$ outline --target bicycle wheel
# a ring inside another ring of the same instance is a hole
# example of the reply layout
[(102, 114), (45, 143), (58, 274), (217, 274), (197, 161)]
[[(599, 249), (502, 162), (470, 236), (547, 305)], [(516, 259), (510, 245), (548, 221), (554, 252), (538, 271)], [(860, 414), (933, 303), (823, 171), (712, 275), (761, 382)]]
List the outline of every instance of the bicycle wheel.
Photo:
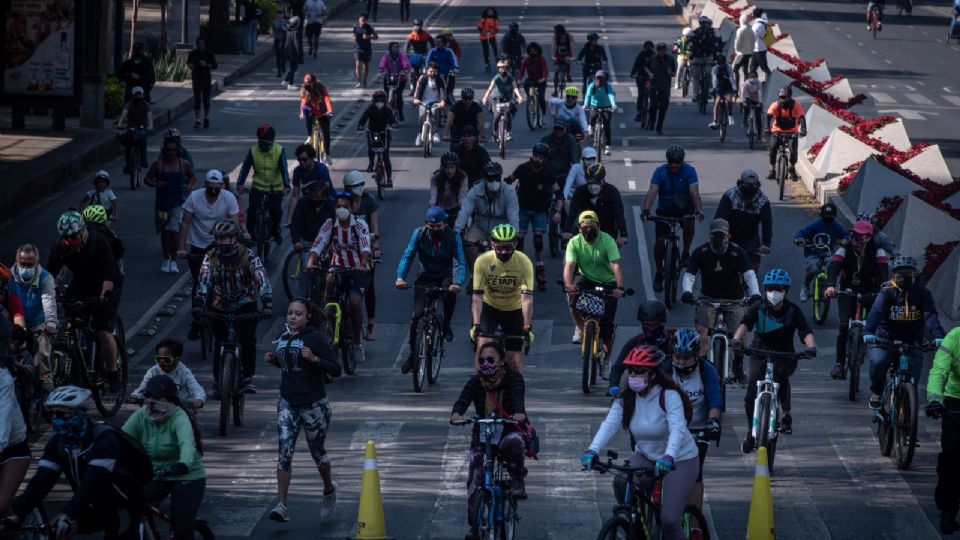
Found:
[(770, 420), (772, 412), (771, 408), (772, 404), (771, 395), (768, 393), (762, 395), (760, 401), (760, 409), (755, 415), (758, 420), (757, 428), (756, 447), (768, 446), (769, 441), (769, 430)]
[(507, 131), (505, 125), (503, 117), (502, 116), (498, 124), (498, 153), (501, 159), (505, 159), (506, 139)]
[(677, 281), (677, 256), (674, 244), (669, 241), (666, 244), (666, 252), (664, 258), (664, 303), (669, 310), (675, 303), (676, 287)]
[(684, 530), (684, 538), (693, 538), (692, 532), (696, 530), (700, 530), (700, 537), (703, 540), (710, 540), (710, 533), (707, 521), (702, 511), (696, 506), (692, 504), (687, 504), (684, 509), (681, 520)]
[(559, 225), (555, 224), (551, 224), (548, 233), (548, 237), (549, 251), (551, 258), (557, 258), (560, 254), (560, 236)]
[(435, 384), (438, 380), (444, 352), (444, 340), (443, 333), (438, 320), (435, 320), (431, 325), (431, 340), (430, 338), (432, 353), (428, 356), (427, 379), (430, 384)]
[(292, 250), (285, 258), (282, 269), (282, 282), (284, 291), (289, 301), (298, 295), (298, 280), (307, 278), (301, 267), (302, 262), (299, 252)]
[(351, 323), (348, 317), (341, 317), (340, 340), (341, 359), (344, 372), (349, 375), (355, 375), (357, 363), (352, 353), (353, 336), (350, 326)]
[(683, 75), (682, 82), (682, 97), (685, 98), (689, 97), (689, 89), (691, 81), (689, 70), (689, 66), (685, 65), (681, 67)]
[(526, 104), (526, 120), (530, 130), (535, 130), (537, 127), (537, 122), (536, 115), (539, 105), (536, 99), (535, 92), (527, 96), (528, 98)]
[(377, 188), (377, 196), (378, 200), (383, 201), (384, 199), (384, 186), (386, 182), (386, 178), (385, 167), (381, 158), (377, 157), (377, 164), (375, 170), (375, 180)]
[(897, 467), (902, 470), (909, 469), (914, 455), (917, 430), (917, 421), (918, 405), (915, 385), (905, 380), (897, 388), (898, 397), (896, 410), (893, 416), (893, 424), (895, 447), (895, 459)]
[(813, 314), (815, 322), (820, 325), (826, 322), (829, 310), (831, 299), (824, 294), (826, 278), (825, 273), (818, 273), (814, 281), (813, 300)]
[(727, 131), (728, 119), (727, 106), (726, 108), (725, 100), (722, 100), (718, 113), (719, 131), (720, 141), (721, 143), (725, 141)]
[(430, 157), (431, 153), (432, 135), (430, 127), (429, 120), (425, 119), (424, 123), (421, 128), (421, 142), (423, 150), (423, 157), (426, 158)]
[(887, 457), (891, 455), (894, 441), (893, 432), (889, 411), (893, 411), (893, 392), (888, 386), (884, 391), (881, 404), (881, 409), (879, 412), (879, 419), (875, 420), (877, 424), (877, 434), (881, 455)]
[(257, 215), (256, 234), (256, 251), (257, 255), (265, 265), (268, 261), (268, 257), (271, 239), (270, 236), (270, 226), (268, 222), (269, 216), (262, 215), (265, 209), (261, 207), (261, 212)]
[(706, 78), (701, 76), (700, 83), (700, 90), (698, 102), (698, 107), (700, 114), (705, 115), (707, 111), (708, 95), (706, 84)]
[(242, 392), (237, 392), (233, 400), (232, 409), (233, 425), (238, 427), (243, 425), (244, 412), (245, 398), (245, 394)]
[(494, 512), (489, 493), (485, 491), (477, 493), (473, 502), (470, 515), (471, 521), (471, 532), (474, 538), (481, 540), (494, 540), (494, 533), (493, 516)]
[(618, 514), (607, 519), (604, 523), (597, 537), (597, 540), (631, 540), (635, 538), (632, 525), (629, 519), (622, 514)]
[(726, 391), (727, 357), (727, 350), (723, 339), (714, 339), (711, 344), (711, 350), (713, 357), (713, 364), (719, 376), (721, 394), (724, 405), (726, 402)]
[(603, 122), (602, 115), (598, 115), (598, 119), (594, 128), (595, 131), (594, 136), (594, 147), (597, 153), (597, 161), (601, 162), (604, 154), (603, 149), (605, 142), (604, 124)]
[(231, 407), (233, 403), (233, 395), (236, 390), (235, 385), (236, 376), (234, 372), (236, 365), (236, 357), (234, 352), (227, 351), (222, 354), (219, 385), (220, 387), (220, 404), (218, 430), (219, 436), (226, 436), (229, 422), (231, 417)]
[(211, 540), (215, 540), (215, 536), (213, 532), (208, 523), (204, 520), (195, 520), (194, 525), (194, 539)]
[(862, 346), (862, 328), (859, 326), (855, 326), (849, 330), (846, 353), (846, 363), (848, 382), (848, 401), (856, 401), (856, 395), (859, 388), (859, 375), (861, 358), (863, 353)]
[(781, 154), (777, 157), (776, 168), (776, 176), (779, 187), (779, 200), (783, 201), (786, 182), (787, 172), (787, 166), (786, 157)]
[(46, 540), (54, 537), (48, 534), (46, 527), (49, 521), (45, 512), (41, 506), (37, 506), (24, 518), (21, 524), (21, 529), (27, 529), (19, 532), (16, 537), (20, 540)]
[(517, 537), (517, 531), (520, 519), (517, 510), (517, 503), (516, 499), (508, 495), (503, 502), (503, 511), (502, 522), (498, 523), (499, 535), (499, 540), (515, 540)]
[(214, 341), (214, 336), (211, 323), (208, 319), (204, 319), (199, 322), (200, 326), (200, 333), (201, 359), (205, 361), (210, 358), (212, 358)]
[(135, 191), (139, 188), (141, 182), (140, 171), (140, 167), (139, 150), (136, 148), (132, 148), (129, 163), (129, 176), (131, 189)]
[(91, 385), (92, 394), (97, 410), (105, 417), (110, 417), (117, 413), (125, 401), (128, 378), (128, 357), (122, 337), (118, 332), (122, 332), (122, 325), (115, 322), (114, 327), (114, 337), (117, 348), (117, 362), (118, 392), (111, 392), (107, 382), (104, 377), (106, 373), (105, 367), (99, 374), (99, 380)]
[(423, 390), (424, 382), (426, 380), (428, 359), (430, 355), (430, 349), (429, 334), (430, 330), (428, 322), (424, 316), (418, 323), (416, 332), (413, 370), (411, 371), (414, 391), (420, 394)]
[(591, 370), (595, 364), (594, 353), (596, 349), (595, 341), (599, 338), (597, 325), (595, 320), (589, 319), (584, 321), (583, 332), (581, 346), (582, 371), (581, 376), (582, 392), (587, 395), (590, 391), (591, 381)]

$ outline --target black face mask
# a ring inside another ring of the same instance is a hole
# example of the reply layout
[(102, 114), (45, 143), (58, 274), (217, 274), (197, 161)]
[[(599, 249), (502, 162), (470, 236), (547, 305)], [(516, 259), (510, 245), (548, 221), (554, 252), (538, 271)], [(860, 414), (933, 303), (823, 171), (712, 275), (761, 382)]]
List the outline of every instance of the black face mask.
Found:
[(828, 226), (833, 224), (835, 218), (833, 217), (823, 217), (822, 220), (824, 223), (824, 224), (828, 225)]
[(582, 230), (581, 233), (585, 239), (589, 242), (593, 242), (598, 237), (599, 233), (597, 229), (593, 227), (589, 227)]
[(691, 375), (697, 368), (697, 364), (695, 363), (688, 366), (678, 366), (677, 364), (673, 364), (674, 370), (680, 375), (685, 377)]
[(240, 247), (238, 243), (234, 243), (230, 244), (217, 244), (217, 250), (220, 257), (225, 258), (231, 258), (236, 257), (239, 253)]
[(717, 254), (722, 254), (726, 252), (729, 245), (729, 241), (726, 236), (716, 235), (711, 235), (709, 241), (710, 247), (713, 252)]
[(742, 184), (739, 188), (740, 193), (744, 198), (751, 199), (758, 193), (758, 188), (751, 184)]
[(272, 148), (273, 144), (272, 142), (267, 142), (259, 141), (258, 145), (261, 151), (266, 152), (267, 152)]
[(506, 262), (510, 260), (510, 259), (514, 253), (514, 249), (506, 252), (497, 251), (496, 254), (497, 259), (502, 262)]
[(430, 229), (430, 233), (432, 238), (435, 239), (439, 239), (443, 237), (444, 233), (444, 229), (440, 228), (442, 229)]

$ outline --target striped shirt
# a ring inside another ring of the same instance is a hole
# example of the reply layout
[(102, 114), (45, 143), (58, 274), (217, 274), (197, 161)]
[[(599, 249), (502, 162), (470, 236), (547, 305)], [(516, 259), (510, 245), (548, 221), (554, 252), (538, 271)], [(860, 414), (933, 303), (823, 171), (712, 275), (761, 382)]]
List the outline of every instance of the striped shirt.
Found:
[(247, 264), (243, 265), (243, 257), (240, 258), (241, 262), (237, 267), (229, 267), (218, 261), (216, 265), (211, 258), (212, 249), (205, 257), (200, 270), (197, 289), (198, 298), (204, 303), (209, 297), (210, 306), (220, 311), (231, 312), (243, 305), (257, 302), (258, 297), (262, 300), (269, 300), (272, 295), (271, 285), (263, 265), (256, 253), (247, 248), (246, 258)]
[(327, 220), (321, 227), (310, 251), (320, 257), (328, 245), (332, 247), (331, 267), (352, 270), (360, 267), (362, 253), (371, 253), (371, 239), (367, 223), (362, 219), (351, 215), (348, 227), (341, 227), (338, 220), (332, 218)]

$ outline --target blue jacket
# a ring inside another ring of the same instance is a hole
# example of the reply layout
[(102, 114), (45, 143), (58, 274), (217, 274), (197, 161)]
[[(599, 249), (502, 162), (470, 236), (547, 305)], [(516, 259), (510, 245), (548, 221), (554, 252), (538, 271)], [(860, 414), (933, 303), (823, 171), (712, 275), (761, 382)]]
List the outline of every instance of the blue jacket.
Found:
[(828, 225), (821, 219), (817, 219), (796, 232), (794, 238), (803, 238), (811, 242), (817, 234), (826, 234), (831, 238), (826, 252), (822, 252), (811, 245), (804, 246), (804, 257), (824, 255), (829, 256), (833, 246), (837, 244), (840, 239), (847, 240), (848, 236), (847, 230), (836, 221)]
[(438, 71), (441, 76), (446, 76), (452, 69), (459, 69), (458, 63), (455, 55), (449, 47), (443, 49), (435, 48), (431, 49), (427, 54), (424, 64), (425, 65), (432, 61), (437, 63), (438, 67)]
[(415, 229), (397, 267), (397, 279), (405, 280), (415, 256), (420, 260), (420, 277), (437, 280), (442, 280), (449, 276), (453, 277), (453, 284), (461, 286), (465, 283), (466, 273), (466, 262), (460, 235), (448, 228), (444, 230), (444, 235), (439, 244), (435, 243), (425, 227)]
[(923, 339), (925, 326), (935, 338), (943, 338), (946, 334), (940, 323), (932, 293), (924, 286), (917, 283), (909, 291), (903, 291), (895, 286), (884, 287), (879, 293), (867, 317), (864, 334), (874, 334), (884, 339), (917, 342)]
[(23, 282), (15, 273), (9, 284), (9, 292), (17, 297), (23, 306), (25, 314), (25, 322), (28, 329), (34, 329), (45, 324), (56, 327), (58, 324), (56, 302), (56, 285), (54, 277), (45, 269), (41, 268), (39, 274), (29, 282)]

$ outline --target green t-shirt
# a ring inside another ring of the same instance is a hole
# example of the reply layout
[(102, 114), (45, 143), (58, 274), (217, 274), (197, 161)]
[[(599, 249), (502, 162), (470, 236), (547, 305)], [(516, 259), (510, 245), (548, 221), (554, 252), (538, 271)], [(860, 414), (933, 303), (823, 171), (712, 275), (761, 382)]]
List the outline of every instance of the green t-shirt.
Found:
[(620, 260), (619, 248), (613, 237), (606, 233), (601, 231), (597, 239), (592, 244), (586, 241), (582, 234), (578, 234), (569, 241), (566, 251), (565, 261), (577, 263), (580, 272), (584, 277), (593, 282), (603, 284), (611, 284), (617, 282), (610, 263)]

